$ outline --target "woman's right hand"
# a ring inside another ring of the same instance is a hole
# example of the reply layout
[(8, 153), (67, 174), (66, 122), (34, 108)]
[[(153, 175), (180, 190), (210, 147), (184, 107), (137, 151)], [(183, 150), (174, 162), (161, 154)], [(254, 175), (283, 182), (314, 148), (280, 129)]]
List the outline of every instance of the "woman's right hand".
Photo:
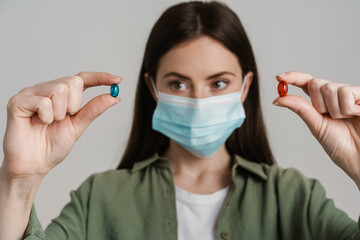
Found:
[(40, 83), (34, 86), (23, 89), (9, 100), (7, 107), (7, 126), (3, 142), (4, 156), (4, 160), (1, 169), (11, 180), (40, 176), (44, 176), (53, 168), (58, 164), (63, 161), (70, 152), (75, 142), (94, 119), (101, 115), (105, 110), (119, 102), (120, 98), (114, 98), (109, 94), (105, 94), (95, 97), (80, 109), (82, 100), (82, 92), (87, 88), (102, 85), (120, 84), (121, 78), (107, 73), (82, 72), (74, 76), (62, 78), (51, 81)]

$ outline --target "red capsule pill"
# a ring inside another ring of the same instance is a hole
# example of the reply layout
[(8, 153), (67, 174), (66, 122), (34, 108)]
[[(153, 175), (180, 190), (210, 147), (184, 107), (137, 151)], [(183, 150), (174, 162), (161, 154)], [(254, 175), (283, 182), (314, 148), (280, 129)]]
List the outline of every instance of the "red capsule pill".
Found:
[(283, 97), (287, 95), (288, 90), (288, 86), (286, 82), (285, 81), (281, 81), (280, 83), (279, 81), (278, 88), (278, 93), (280, 97)]

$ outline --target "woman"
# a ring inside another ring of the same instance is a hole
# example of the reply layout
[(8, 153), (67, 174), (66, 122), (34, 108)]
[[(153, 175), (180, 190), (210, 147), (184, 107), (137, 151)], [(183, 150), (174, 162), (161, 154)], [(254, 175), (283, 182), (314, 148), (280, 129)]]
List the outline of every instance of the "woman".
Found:
[[(105, 73), (80, 73), (76, 76), (45, 82), (22, 90), (8, 101), (8, 124), (4, 139), (4, 160), (0, 170), (0, 239), (257, 239), (360, 239), (358, 225), (343, 212), (335, 208), (332, 201), (325, 198), (324, 190), (318, 181), (306, 178), (295, 169), (282, 169), (275, 164), (267, 139), (261, 113), (257, 69), (251, 46), (238, 17), (222, 3), (187, 2), (173, 6), (162, 15), (153, 28), (147, 43), (137, 89), (134, 120), (127, 148), (118, 169), (92, 175), (75, 191), (71, 191), (71, 200), (44, 231), (37, 219), (33, 202), (37, 190), (45, 175), (66, 157), (75, 142), (94, 119), (120, 100), (107, 94), (96, 97), (80, 109), (83, 90), (92, 86), (118, 84), (121, 78)], [(297, 96), (288, 96), (276, 99), (273, 104), (292, 109), (303, 119), (334, 162), (352, 178), (360, 189), (360, 134), (360, 88), (313, 77), (306, 73), (288, 72), (275, 78), (300, 87), (310, 96), (312, 104)], [(17, 151), (18, 146), (22, 146), (21, 152)]]

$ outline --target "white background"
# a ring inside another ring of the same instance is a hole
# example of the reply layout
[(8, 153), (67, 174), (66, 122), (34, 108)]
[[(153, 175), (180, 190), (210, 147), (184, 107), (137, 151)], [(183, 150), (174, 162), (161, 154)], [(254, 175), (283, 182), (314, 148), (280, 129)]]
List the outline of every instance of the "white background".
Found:
[[(0, 133), (3, 137), (6, 126), (6, 107), (8, 99), (23, 88), (37, 83), (75, 74), (81, 71), (104, 71), (122, 76), (124, 79), (120, 86), (121, 103), (110, 109), (94, 121), (75, 145), (70, 155), (47, 176), (41, 186), (35, 200), (38, 217), (45, 228), (70, 199), (69, 192), (77, 188), (86, 177), (93, 173), (116, 168), (126, 144), (131, 122), (136, 83), (147, 37), (154, 23), (165, 9), (178, 1), (145, 0), (139, 1), (75, 1), (71, 0), (55, 1), (36, 0), (28, 1), (20, 1), (0, 0)], [(253, 47), (259, 68), (262, 102), (264, 114), (272, 149), (280, 166), (297, 168), (308, 177), (319, 179), (327, 191), (327, 197), (333, 198), (337, 207), (343, 210), (356, 221), (360, 212), (360, 194), (354, 182), (339, 168), (331, 161), (299, 117), (288, 109), (276, 107), (270, 103), (277, 97), (275, 75), (287, 71), (298, 71), (307, 72), (315, 76), (339, 82), (360, 85), (360, 1), (356, 0), (335, 1), (324, 1), (249, 0), (245, 1), (225, 1), (239, 16), (247, 32)], [(85, 91), (83, 104), (95, 96), (109, 91), (109, 87), (98, 87)], [(305, 95), (294, 86), (290, 86), (289, 94)]]

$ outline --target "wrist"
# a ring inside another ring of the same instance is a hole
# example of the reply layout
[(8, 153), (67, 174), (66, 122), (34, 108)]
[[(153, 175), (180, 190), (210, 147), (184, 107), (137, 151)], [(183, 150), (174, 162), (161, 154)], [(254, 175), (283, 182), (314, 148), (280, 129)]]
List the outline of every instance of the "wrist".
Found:
[(2, 166), (0, 169), (0, 239), (22, 239), (27, 225), (28, 225), (31, 209), (38, 189), (41, 183), (42, 179), (41, 177), (34, 177), (13, 179), (9, 177), (6, 171), (6, 168)]
[(32, 204), (34, 198), (42, 181), (45, 176), (33, 176), (18, 178), (11, 178), (7, 173), (5, 169), (1, 165), (0, 170), (0, 201), (5, 201), (5, 199), (15, 201), (24, 201)]
[(13, 185), (14, 186), (18, 185), (22, 187), (26, 187), (27, 185), (40, 184), (45, 177), (46, 175), (45, 173), (41, 174), (30, 174), (28, 173), (24, 174), (20, 174), (18, 173), (14, 174), (10, 169), (9, 171), (8, 161), (4, 157), (2, 164), (1, 166), (0, 164), (0, 179), (1, 181), (5, 181), (9, 184)]

